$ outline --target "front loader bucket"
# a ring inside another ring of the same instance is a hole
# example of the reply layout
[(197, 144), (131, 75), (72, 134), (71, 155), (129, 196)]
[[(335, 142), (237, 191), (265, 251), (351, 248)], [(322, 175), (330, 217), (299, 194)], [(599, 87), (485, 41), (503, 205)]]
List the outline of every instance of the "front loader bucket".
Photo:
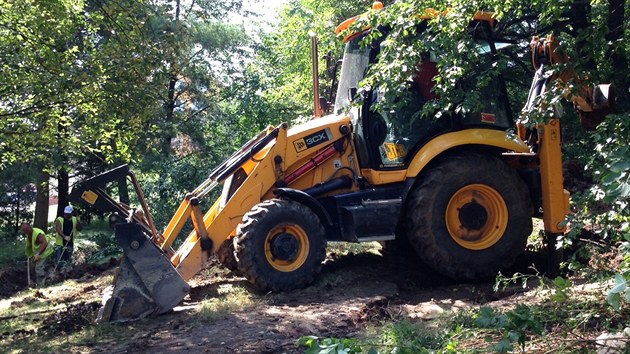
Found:
[(123, 322), (142, 318), (167, 312), (177, 305), (188, 294), (190, 287), (173, 266), (168, 258), (150, 239), (142, 230), (138, 224), (132, 223), (116, 224), (116, 237), (124, 252), (118, 275), (115, 277), (113, 289), (109, 288), (108, 294), (104, 294), (103, 305), (98, 314), (97, 322)]

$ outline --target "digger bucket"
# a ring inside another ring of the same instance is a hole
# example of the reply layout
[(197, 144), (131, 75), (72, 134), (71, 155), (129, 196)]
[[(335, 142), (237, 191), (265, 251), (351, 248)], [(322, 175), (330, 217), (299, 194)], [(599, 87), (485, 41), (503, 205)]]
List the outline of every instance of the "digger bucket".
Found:
[(148, 316), (161, 314), (169, 311), (183, 300), (190, 290), (189, 286), (173, 266), (168, 258), (151, 240), (138, 224), (132, 223), (116, 224), (115, 233), (118, 242), (124, 250), (124, 255), (121, 261), (119, 272), (115, 278), (113, 289), (110, 288), (109, 294), (104, 294), (102, 307), (99, 311), (97, 322), (122, 322), (140, 319)]

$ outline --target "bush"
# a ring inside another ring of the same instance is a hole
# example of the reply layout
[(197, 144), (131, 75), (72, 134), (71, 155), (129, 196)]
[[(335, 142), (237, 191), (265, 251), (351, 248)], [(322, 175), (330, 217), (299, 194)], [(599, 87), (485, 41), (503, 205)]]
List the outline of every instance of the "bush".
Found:
[(12, 240), (7, 238), (3, 238), (2, 241), (3, 246), (0, 249), (0, 267), (10, 266), (15, 265), (26, 262), (26, 256), (24, 250), (24, 237), (17, 237)]

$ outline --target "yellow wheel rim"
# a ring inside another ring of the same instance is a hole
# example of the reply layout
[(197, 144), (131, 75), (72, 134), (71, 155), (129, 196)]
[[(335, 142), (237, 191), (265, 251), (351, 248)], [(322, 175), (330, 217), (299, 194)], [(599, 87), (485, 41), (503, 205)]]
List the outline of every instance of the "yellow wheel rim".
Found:
[(282, 224), (273, 228), (267, 235), (265, 242), (265, 255), (268, 262), (274, 269), (283, 272), (291, 272), (300, 268), (305, 262), (309, 253), (309, 241), (306, 232), (299, 226), (295, 224)]
[(507, 229), (508, 219), (508, 209), (501, 194), (489, 186), (481, 184), (471, 184), (460, 189), (454, 194), (447, 205), (445, 219), (448, 231), (454, 241), (464, 248), (472, 250), (482, 250), (490, 247), (499, 241)]

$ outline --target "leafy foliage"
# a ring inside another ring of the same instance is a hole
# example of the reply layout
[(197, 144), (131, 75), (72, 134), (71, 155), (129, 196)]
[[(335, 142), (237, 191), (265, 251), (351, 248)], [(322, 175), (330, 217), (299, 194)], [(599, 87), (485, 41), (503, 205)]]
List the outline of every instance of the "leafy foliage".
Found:
[(596, 132), (592, 136), (595, 146), (594, 154), (587, 156), (590, 158), (589, 165), (591, 171), (601, 184), (592, 191), (598, 200), (602, 200), (605, 203), (614, 206), (614, 210), (619, 211), (626, 209), (630, 196), (630, 123), (627, 115), (612, 115), (607, 118)]
[[(297, 343), (299, 345), (305, 346), (309, 349), (304, 353), (313, 354), (356, 354), (364, 352), (359, 345), (357, 340), (353, 339), (347, 339), (327, 338), (321, 339), (314, 336), (304, 336), (299, 339)], [(367, 353), (377, 353), (373, 348)]]
[(29, 211), (29, 207), (35, 200), (35, 186), (29, 182), (32, 178), (33, 171), (22, 164), (14, 164), (0, 171), (0, 235), (5, 235), (9, 238), (15, 237), (19, 231), (20, 224), (30, 220), (33, 213)]
[[(18, 160), (31, 161), (40, 159), (51, 165), (61, 162), (53, 158), (61, 153), (82, 155), (89, 151), (101, 153), (109, 159), (119, 155), (129, 156), (128, 146), (133, 139), (132, 131), (121, 129), (123, 123), (132, 124), (129, 115), (129, 105), (120, 106), (114, 102), (132, 102), (138, 97), (129, 73), (142, 74), (144, 66), (125, 46), (115, 45), (127, 42), (133, 31), (114, 26), (124, 23), (131, 28), (144, 20), (133, 14), (142, 11), (142, 3), (121, 2), (116, 5), (125, 10), (114, 13), (109, 2), (96, 6), (85, 2), (65, 1), (53, 1), (45, 2), (27, 1), (18, 3), (3, 3), (0, 20), (2, 29), (1, 51), (12, 54), (3, 56), (3, 69), (0, 74), (3, 85), (0, 112), (3, 121), (1, 155), (3, 165)], [(111, 147), (116, 145), (120, 148), (115, 150)]]
[(326, 63), (320, 60), (321, 91), (317, 93), (329, 101), (334, 101), (334, 89), (331, 75), (325, 75), (329, 62), (332, 66), (339, 57), (344, 44), (334, 35), (334, 28), (345, 19), (362, 12), (370, 6), (371, 1), (365, 0), (354, 1), (306, 0), (294, 0), (287, 3), (279, 13), (277, 28), (267, 33), (262, 33), (260, 43), (256, 45), (257, 54), (252, 64), (247, 67), (245, 74), (245, 90), (239, 95), (244, 111), (241, 120), (263, 122), (261, 128), (269, 122), (276, 124), (281, 121), (294, 122), (299, 116), (303, 119), (312, 115), (313, 100), (312, 95), (312, 73), (310, 39), (311, 35), (316, 35), (319, 39), (319, 49), (320, 57), (330, 52), (330, 59)]

